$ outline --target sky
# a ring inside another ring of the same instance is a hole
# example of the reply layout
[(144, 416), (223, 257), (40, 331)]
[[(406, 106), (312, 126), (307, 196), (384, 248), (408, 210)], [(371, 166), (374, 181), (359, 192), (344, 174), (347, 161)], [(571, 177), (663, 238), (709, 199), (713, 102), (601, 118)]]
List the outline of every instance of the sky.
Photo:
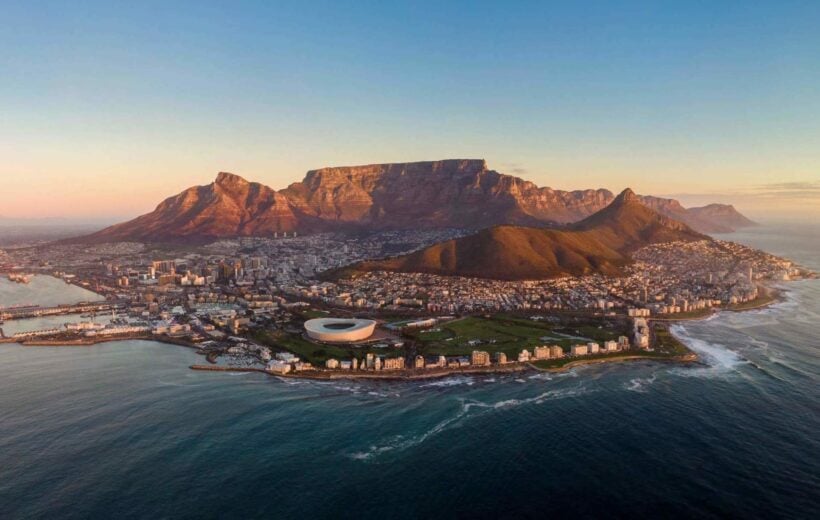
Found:
[(728, 201), (751, 216), (820, 217), (820, 2), (679, 1), (615, 2), (374, 2), (324, 2), (111, 2), (0, 2), (0, 216), (126, 219), (152, 210), (161, 200), (189, 186), (210, 183), (219, 171), (229, 171), (278, 189), (301, 179), (306, 171), (318, 167), (455, 158), (483, 158), (496, 170), (559, 189), (606, 188), (616, 192), (628, 186), (640, 193), (678, 197), (686, 205)]

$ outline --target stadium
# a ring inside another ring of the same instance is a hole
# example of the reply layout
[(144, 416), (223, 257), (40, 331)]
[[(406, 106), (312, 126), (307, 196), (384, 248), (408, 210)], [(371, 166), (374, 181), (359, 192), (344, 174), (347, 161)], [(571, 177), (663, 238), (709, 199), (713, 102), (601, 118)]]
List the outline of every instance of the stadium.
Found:
[(373, 335), (377, 321), (365, 319), (323, 318), (307, 320), (304, 325), (307, 335), (311, 338), (317, 341), (329, 343), (352, 343), (365, 340)]

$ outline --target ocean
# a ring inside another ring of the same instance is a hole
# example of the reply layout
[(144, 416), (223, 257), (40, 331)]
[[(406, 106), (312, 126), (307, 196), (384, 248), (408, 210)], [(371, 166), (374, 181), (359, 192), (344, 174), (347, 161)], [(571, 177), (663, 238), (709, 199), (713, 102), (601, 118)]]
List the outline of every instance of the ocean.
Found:
[[(415, 383), (298, 381), (251, 374), (194, 372), (186, 367), (201, 358), (189, 349), (144, 341), (128, 341), (84, 347), (60, 348), (0, 345), (0, 518), (502, 518), (585, 517), (818, 518), (820, 503), (820, 279), (784, 284), (786, 299), (770, 308), (742, 313), (723, 312), (710, 320), (675, 326), (675, 333), (700, 354), (705, 364), (689, 367), (647, 362), (580, 367), (565, 373), (462, 377)], [(820, 272), (820, 228), (816, 226), (763, 227), (723, 237), (785, 255)], [(28, 297), (60, 298), (32, 282)], [(6, 303), (7, 285), (0, 285), (0, 303)]]

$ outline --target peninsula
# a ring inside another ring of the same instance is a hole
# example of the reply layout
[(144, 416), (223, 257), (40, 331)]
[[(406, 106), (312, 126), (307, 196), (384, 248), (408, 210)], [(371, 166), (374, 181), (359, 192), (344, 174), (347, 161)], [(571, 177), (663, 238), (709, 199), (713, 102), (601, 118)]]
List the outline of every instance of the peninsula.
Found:
[(34, 345), (78, 346), (125, 339), (151, 339), (192, 347), (205, 358), (194, 369), (260, 371), (285, 377), (395, 379), (431, 378), (455, 374), (565, 369), (583, 364), (645, 360), (693, 362), (697, 357), (669, 333), (670, 322), (711, 316), (715, 311), (751, 309), (774, 301), (773, 284), (814, 275), (791, 261), (703, 233), (716, 227), (753, 225), (729, 206), (685, 209), (673, 200), (638, 195), (628, 188), (616, 197), (604, 190), (556, 191), (487, 169), (485, 161), (451, 160), (324, 169), (309, 172), (304, 181), (279, 192), (224, 172), (212, 184), (192, 188), (161, 203), (154, 212), (88, 236), (47, 244), (0, 250), (0, 268), (16, 278), (21, 272), (55, 276), (103, 295), (106, 301), (55, 307), (24, 306), (0, 309), (0, 321), (50, 317), (50, 326), (0, 334), (0, 341)]

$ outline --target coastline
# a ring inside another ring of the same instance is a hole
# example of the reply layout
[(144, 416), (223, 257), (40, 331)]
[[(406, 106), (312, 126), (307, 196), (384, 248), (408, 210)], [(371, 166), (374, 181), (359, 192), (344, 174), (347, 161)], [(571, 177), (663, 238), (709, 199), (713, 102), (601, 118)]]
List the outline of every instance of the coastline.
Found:
[[(377, 381), (411, 381), (443, 378), (461, 375), (517, 373), (533, 371), (544, 372), (565, 372), (577, 367), (594, 365), (635, 361), (655, 361), (667, 363), (679, 363), (685, 365), (699, 362), (700, 358), (683, 340), (672, 333), (670, 326), (680, 322), (708, 320), (717, 316), (723, 311), (742, 312), (762, 309), (783, 301), (786, 290), (765, 287), (766, 294), (759, 303), (741, 308), (722, 307), (702, 316), (678, 318), (652, 318), (652, 321), (661, 322), (668, 326), (670, 334), (690, 352), (684, 355), (669, 357), (639, 353), (589, 359), (578, 358), (558, 367), (541, 368), (531, 362), (523, 363), (514, 363), (504, 366), (495, 366), (448, 369), (421, 370), (409, 369), (379, 373), (371, 372), (350, 372), (319, 370), (285, 374), (274, 373), (260, 367), (234, 367), (214, 364), (210, 365), (193, 364), (188, 369), (203, 371), (256, 372), (272, 376), (293, 379), (307, 379), (323, 381), (361, 379)], [(198, 346), (185, 340), (159, 335), (142, 334), (130, 337), (97, 337), (68, 340), (38, 339), (15, 341), (11, 338), (0, 338), (1, 343), (15, 343), (25, 347), (80, 347), (113, 342), (135, 340), (153, 341), (198, 350)]]
[(667, 363), (677, 363), (686, 364), (699, 362), (699, 356), (693, 352), (684, 356), (668, 357), (664, 357), (641, 354), (615, 356), (610, 358), (580, 359), (572, 361), (559, 367), (549, 368), (542, 368), (530, 363), (530, 366), (535, 370), (542, 372), (564, 372), (576, 367), (590, 365), (636, 361), (655, 361)]
[(145, 341), (150, 341), (189, 348), (196, 350), (200, 350), (196, 345), (183, 340), (172, 338), (165, 336), (141, 335), (136, 336), (120, 337), (88, 338), (84, 338), (69, 340), (51, 340), (47, 339), (16, 341), (12, 338), (5, 338), (0, 342), (5, 343), (14, 343), (24, 347), (81, 347), (92, 346), (97, 344), (136, 340)]
[(272, 376), (293, 379), (305, 379), (331, 381), (338, 380), (362, 379), (392, 381), (407, 381), (436, 379), (460, 375), (511, 373), (526, 372), (532, 370), (528, 364), (512, 364), (507, 366), (476, 367), (460, 369), (414, 370), (392, 371), (380, 373), (372, 372), (358, 372), (307, 371), (300, 373), (282, 374), (271, 372), (261, 368), (247, 367), (234, 367), (218, 365), (192, 365), (188, 367), (193, 370), (231, 372), (258, 372)]

